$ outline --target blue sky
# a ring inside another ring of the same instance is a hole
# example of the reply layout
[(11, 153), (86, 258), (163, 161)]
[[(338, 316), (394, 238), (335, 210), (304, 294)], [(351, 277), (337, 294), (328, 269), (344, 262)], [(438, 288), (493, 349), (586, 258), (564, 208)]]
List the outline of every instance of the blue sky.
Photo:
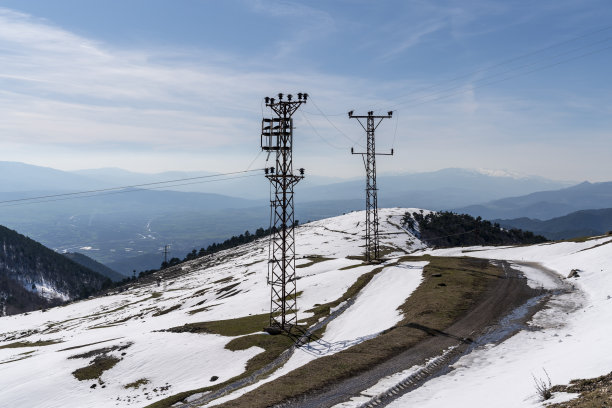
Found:
[(347, 118), (346, 111), (395, 110), (394, 118), (382, 123), (377, 134), (377, 149), (387, 151), (393, 146), (396, 156), (379, 158), (378, 172), (418, 172), (450, 167), (501, 169), (557, 179), (609, 181), (612, 168), (612, 82), (608, 79), (612, 60), (612, 4), (608, 1), (292, 1), (18, 0), (0, 2), (0, 160), (12, 160), (64, 169), (115, 167), (147, 172), (179, 170), (232, 171), (264, 166), (265, 156), (259, 154), (259, 137), (263, 97), (281, 92), (308, 92), (312, 99), (295, 115), (295, 163), (312, 174), (350, 177), (363, 175), (362, 161), (348, 152), (364, 143), (365, 135), (356, 122)]

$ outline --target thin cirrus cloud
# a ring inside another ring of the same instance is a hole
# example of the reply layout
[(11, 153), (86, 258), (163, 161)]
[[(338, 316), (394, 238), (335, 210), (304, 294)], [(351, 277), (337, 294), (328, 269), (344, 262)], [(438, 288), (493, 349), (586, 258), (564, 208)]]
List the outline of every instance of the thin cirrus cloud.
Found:
[[(365, 21), (330, 9), (321, 10), (279, 1), (288, 7), (274, 8), (273, 18), (291, 26), (284, 36), (270, 36), (261, 49), (270, 50), (263, 58), (258, 51), (241, 56), (233, 47), (208, 49), (172, 47), (126, 48), (91, 39), (38, 18), (0, 7), (0, 110), (3, 115), (0, 128), (3, 140), (3, 160), (11, 159), (7, 147), (19, 145), (21, 157), (29, 158), (37, 148), (46, 165), (55, 165), (49, 151), (66, 160), (79, 155), (82, 164), (73, 164), (71, 168), (113, 165), (138, 170), (202, 169), (235, 171), (237, 163), (250, 163), (259, 148), (258, 129), (262, 115), (268, 115), (261, 98), (280, 91), (309, 92), (311, 99), (295, 118), (299, 136), (299, 155), (307, 165), (323, 172), (336, 169), (337, 159), (365, 140), (361, 127), (346, 117), (346, 111), (395, 110), (394, 122), (387, 121), (379, 130), (380, 149), (396, 148), (396, 157), (385, 164), (386, 168), (410, 170), (457, 166), (505, 167), (525, 172), (510, 154), (498, 155), (500, 145), (506, 153), (530, 145), (535, 158), (547, 154), (551, 174), (559, 173), (565, 162), (554, 163), (549, 149), (559, 150), (559, 157), (573, 149), (562, 143), (575, 133), (572, 124), (581, 124), (578, 116), (569, 124), (562, 100), (577, 101), (569, 90), (565, 99), (528, 94), (529, 89), (504, 91), (479, 85), (498, 78), (492, 70), (469, 75), (431, 87), (431, 83), (465, 72), (454, 66), (428, 76), (427, 68), (419, 75), (401, 67), (435, 40), (449, 47), (458, 38), (469, 46), (475, 28), (499, 29), (498, 25), (472, 24), (485, 14), (503, 16), (506, 9), (433, 8), (422, 2), (423, 9), (415, 15), (398, 12), (387, 25), (373, 34), (359, 36)], [(360, 52), (376, 44), (382, 45), (371, 66), (359, 71), (349, 69), (364, 61)], [(139, 163), (146, 163), (145, 154), (157, 153), (151, 168), (133, 167), (128, 152), (140, 152)], [(365, 42), (362, 48), (338, 47), (337, 43), (354, 35)], [(381, 80), (367, 72), (396, 66), (396, 74)], [(267, 16), (271, 2), (253, 3), (252, 12)], [(465, 71), (469, 72), (494, 63), (495, 52)], [(336, 44), (325, 48), (323, 38), (331, 33), (339, 35)], [(545, 148), (537, 144), (554, 133), (556, 144)], [(585, 111), (594, 100), (587, 94), (579, 100)], [(358, 174), (361, 164), (356, 160), (345, 176)], [(334, 54), (335, 67), (326, 66), (325, 52)], [(321, 164), (321, 154), (333, 159)], [(604, 102), (597, 111), (610, 110)], [(295, 64), (311, 58), (315, 63)], [(507, 58), (501, 49), (498, 60)], [(415, 24), (404, 21), (407, 15)], [(427, 58), (436, 58), (435, 50)]]
[(221, 66), (209, 65), (203, 59), (178, 62), (159, 63), (155, 61), (173, 60), (164, 57), (163, 51), (149, 51), (116, 49), (74, 34), (47, 22), (24, 14), (0, 8), (0, 79), (3, 83), (0, 104), (4, 117), (0, 125), (6, 141), (15, 142), (115, 145), (122, 142), (191, 147), (196, 143), (210, 147), (237, 144), (252, 136), (253, 119), (258, 121), (261, 114), (260, 101), (262, 96), (284, 89), (307, 90), (319, 94), (332, 94), (344, 80), (317, 74), (279, 74), (247, 69), (236, 69), (234, 64)]

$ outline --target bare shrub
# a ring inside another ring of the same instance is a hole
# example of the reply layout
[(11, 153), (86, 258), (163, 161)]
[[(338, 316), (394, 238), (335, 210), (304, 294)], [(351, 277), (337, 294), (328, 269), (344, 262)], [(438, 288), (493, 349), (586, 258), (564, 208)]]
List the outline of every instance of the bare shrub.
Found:
[(552, 397), (552, 385), (551, 380), (546, 370), (543, 367), (543, 370), (546, 376), (546, 379), (541, 378), (537, 378), (532, 373), (532, 375), (537, 393), (541, 398), (544, 402)]

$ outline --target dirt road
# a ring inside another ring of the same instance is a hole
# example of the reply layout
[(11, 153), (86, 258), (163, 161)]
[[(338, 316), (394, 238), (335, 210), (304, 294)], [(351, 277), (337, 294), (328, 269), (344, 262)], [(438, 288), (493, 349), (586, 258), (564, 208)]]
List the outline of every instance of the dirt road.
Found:
[[(530, 289), (525, 278), (519, 271), (512, 269), (509, 263), (504, 261), (498, 261), (507, 273), (490, 288), (473, 309), (443, 332), (413, 325), (412, 327), (423, 330), (429, 335), (427, 339), (397, 355), (397, 356), (358, 375), (341, 381), (329, 387), (307, 395), (301, 396), (277, 406), (284, 407), (317, 408), (330, 407), (348, 400), (377, 383), (380, 379), (405, 370), (416, 365), (423, 365), (429, 360), (443, 354), (444, 350), (453, 349), (428, 367), (415, 374), (385, 393), (374, 396), (362, 406), (382, 407), (393, 400), (418, 387), (430, 379), (447, 371), (449, 366), (462, 355), (471, 351), (478, 345), (501, 341), (517, 332), (544, 304), (548, 296), (544, 289)], [(551, 271), (541, 270), (547, 273)]]

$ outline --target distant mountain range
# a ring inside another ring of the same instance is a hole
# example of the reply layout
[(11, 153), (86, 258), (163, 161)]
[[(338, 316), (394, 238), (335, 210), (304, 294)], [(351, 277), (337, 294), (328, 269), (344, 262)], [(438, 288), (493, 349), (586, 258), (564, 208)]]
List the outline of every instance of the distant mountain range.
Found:
[(507, 219), (527, 217), (542, 220), (548, 220), (556, 217), (560, 217), (579, 210), (608, 208), (612, 207), (612, 182), (593, 183), (583, 182), (583, 183), (570, 187), (552, 191), (543, 191), (515, 197), (511, 197), (493, 201), (484, 204), (474, 205), (454, 209), (455, 212), (464, 213), (488, 219)]
[[(437, 192), (435, 196), (440, 196), (447, 192), (459, 202), (473, 204), (510, 196), (527, 194), (532, 192), (557, 189), (569, 186), (575, 183), (550, 180), (535, 176), (518, 177), (503, 173), (467, 169), (451, 168), (430, 172), (393, 175), (379, 174), (377, 180), (379, 188), (387, 194), (380, 194), (389, 198), (403, 196), (408, 192)], [(121, 186), (125, 186), (214, 175), (210, 172), (167, 172), (152, 174), (138, 173), (116, 168), (88, 169), (70, 172), (16, 162), (0, 162), (0, 192), (8, 193), (15, 192), (53, 191), (64, 192), (89, 190)], [(240, 174), (228, 176), (233, 179), (220, 182), (211, 182), (205, 179), (184, 185), (159, 186), (164, 190), (202, 192), (251, 200), (268, 199), (269, 183), (262, 175), (255, 174), (246, 178)], [(365, 185), (365, 176), (346, 180), (336, 177), (326, 177), (307, 174), (305, 179), (300, 182), (296, 188), (296, 192), (302, 195), (302, 201), (348, 200), (361, 198)]]
[[(120, 169), (99, 169), (70, 172), (12, 162), (0, 162), (0, 223), (19, 231), (60, 252), (77, 252), (85, 254), (123, 274), (159, 267), (163, 259), (161, 248), (170, 243), (172, 256), (182, 258), (193, 249), (198, 249), (250, 230), (269, 226), (269, 183), (261, 173), (251, 177), (150, 190), (132, 188), (116, 191), (105, 191), (85, 197), (65, 196), (44, 198), (35, 203), (11, 200), (125, 186), (206, 175), (212, 173), (170, 172), (151, 175), (131, 172)], [(571, 184), (537, 177), (523, 177), (465, 169), (445, 169), (433, 172), (378, 176), (378, 207), (417, 207), (438, 210), (461, 209), (487, 209), (488, 204), (478, 207), (480, 203), (494, 203), (503, 197), (550, 193), (566, 189)], [(364, 209), (365, 178), (349, 180), (308, 175), (296, 187), (295, 204), (296, 218), (302, 223)], [(500, 218), (537, 217), (518, 208), (514, 213), (491, 212), (482, 218)], [(566, 214), (577, 209), (598, 208), (589, 206), (573, 208), (568, 201)], [(199, 191), (176, 191), (189, 188)], [(541, 205), (534, 203), (535, 210)]]
[(544, 236), (550, 239), (557, 240), (587, 236), (601, 235), (612, 232), (612, 208), (606, 208), (608, 209), (586, 210), (579, 211), (563, 216), (544, 221), (535, 219), (526, 218), (522, 218), (506, 220), (493, 220), (499, 223), (502, 227), (509, 228), (517, 228), (530, 231)]
[[(452, 168), (431, 172), (395, 175), (381, 175), (377, 176), (378, 198), (379, 206), (384, 207), (404, 206), (439, 210), (479, 203), (515, 195), (521, 195), (543, 190), (554, 190), (571, 185), (571, 183), (550, 180), (538, 177), (525, 177), (521, 178), (486, 174), (477, 170)], [(302, 196), (301, 201), (312, 202), (312, 201), (333, 200), (364, 199), (365, 177), (361, 179), (312, 187), (296, 187), (296, 191)]]

